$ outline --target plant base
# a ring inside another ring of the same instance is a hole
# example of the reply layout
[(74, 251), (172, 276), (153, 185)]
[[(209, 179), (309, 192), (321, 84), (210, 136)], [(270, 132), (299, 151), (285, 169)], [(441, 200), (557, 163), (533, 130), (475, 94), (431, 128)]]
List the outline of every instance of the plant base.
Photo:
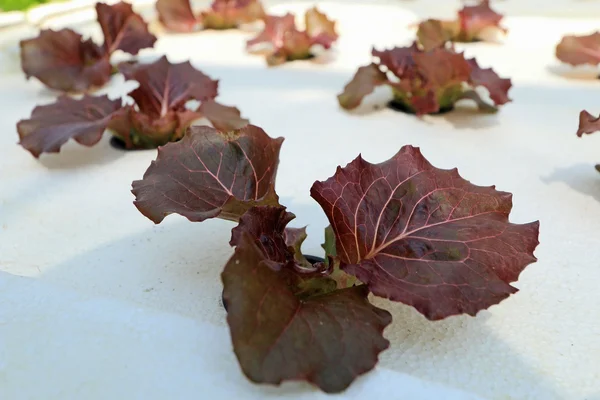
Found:
[[(314, 265), (316, 263), (325, 261), (325, 259), (320, 257), (309, 255), (304, 255), (307, 261)], [(223, 292), (222, 294), (221, 301), (226, 312), (228, 308), (228, 307), (226, 302), (223, 296)]]

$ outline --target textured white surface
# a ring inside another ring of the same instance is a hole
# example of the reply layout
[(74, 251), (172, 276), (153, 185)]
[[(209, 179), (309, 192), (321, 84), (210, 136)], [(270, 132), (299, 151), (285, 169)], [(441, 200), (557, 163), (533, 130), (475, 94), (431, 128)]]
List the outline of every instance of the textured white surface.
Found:
[[(228, 32), (162, 36), (155, 50), (143, 52), (142, 58), (150, 60), (165, 52), (173, 62), (191, 58), (194, 65), (221, 81), (221, 101), (238, 106), (246, 116), (273, 136), (285, 136), (277, 187), (283, 202), (298, 216), (295, 226), (310, 225), (306, 253), (319, 254), (326, 218), (308, 193), (313, 180), (329, 178), (336, 166), (351, 161), (360, 151), (371, 163), (386, 160), (405, 143), (420, 146), (425, 156), (438, 168), (458, 167), (461, 175), (478, 185), (492, 185), (514, 194), (513, 222), (541, 221), (539, 262), (526, 269), (517, 285), (522, 291), (475, 317), (455, 317), (432, 324), (406, 306), (375, 300), (394, 314), (394, 324), (384, 332), (393, 344), (382, 356), (381, 370), (362, 379), (348, 393), (349, 397), (366, 387), (381, 390), (381, 382), (397, 383), (387, 368), (493, 399), (600, 399), (600, 314), (598, 224), (600, 217), (600, 177), (592, 165), (600, 161), (600, 135), (577, 139), (574, 134), (580, 109), (598, 110), (600, 84), (593, 69), (567, 69), (554, 60), (554, 46), (564, 33), (585, 33), (597, 28), (598, 21), (517, 17), (506, 19), (510, 32), (503, 45), (481, 43), (463, 46), (467, 54), (513, 80), (512, 102), (495, 115), (480, 115), (467, 106), (444, 116), (417, 118), (388, 110), (358, 116), (339, 111), (335, 97), (358, 66), (368, 63), (370, 47), (407, 44), (412, 34), (406, 27), (417, 20), (415, 14), (386, 6), (324, 4), (322, 8), (339, 21), (341, 36), (335, 61), (327, 65), (299, 62), (268, 70), (261, 58), (243, 53), (244, 32)], [(258, 398), (286, 394), (292, 397), (315, 394), (304, 386), (288, 386), (282, 391), (253, 387), (242, 378), (231, 352), (220, 302), (219, 272), (232, 251), (227, 244), (232, 224), (214, 219), (198, 225), (173, 215), (156, 227), (135, 210), (129, 190), (131, 181), (140, 178), (155, 155), (154, 151), (122, 153), (109, 147), (107, 137), (92, 149), (68, 143), (59, 155), (45, 156), (38, 162), (16, 145), (15, 122), (29, 115), (36, 103), (50, 103), (55, 96), (36, 81), (24, 81), (14, 53), (4, 52), (0, 86), (0, 271), (37, 278), (40, 283), (3, 276), (0, 307), (0, 390), (14, 390), (19, 398), (49, 398), (42, 394), (52, 390), (69, 394), (88, 389), (86, 398), (164, 398), (167, 390), (180, 390), (172, 398), (195, 397), (215, 386), (215, 396), (223, 398), (243, 390)], [(135, 85), (116, 77), (103, 92), (119, 97)], [(400, 385), (385, 387), (400, 398), (419, 398), (401, 393)], [(139, 381), (127, 382), (123, 371), (138, 374)], [(410, 379), (407, 390), (426, 387)], [(25, 377), (44, 384), (23, 385)], [(423, 392), (423, 398), (449, 398)], [(305, 4), (276, 8), (300, 10)], [(95, 35), (99, 29), (77, 27)]]
[[(48, 400), (90, 400), (123, 399), (131, 400), (208, 398), (213, 399), (264, 399), (268, 398), (325, 399), (329, 397), (311, 389), (307, 384), (287, 383), (281, 388), (258, 386), (246, 381), (237, 367), (235, 358), (230, 349), (229, 336), (226, 328), (180, 316), (146, 309), (120, 301), (89, 296), (28, 278), (16, 277), (0, 271), (0, 291), (2, 298), (0, 305), (0, 398), (7, 400), (41, 399)], [(442, 397), (451, 400), (477, 400), (476, 396), (420, 380), (405, 374), (379, 368), (367, 378), (360, 379), (340, 398), (351, 399), (388, 399), (390, 389), (404, 398), (424, 400)]]

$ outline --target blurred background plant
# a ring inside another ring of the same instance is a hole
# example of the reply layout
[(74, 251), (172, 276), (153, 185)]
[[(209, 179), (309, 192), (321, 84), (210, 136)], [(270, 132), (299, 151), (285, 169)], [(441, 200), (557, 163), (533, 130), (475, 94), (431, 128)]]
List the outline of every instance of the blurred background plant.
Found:
[(18, 11), (25, 10), (33, 6), (50, 2), (56, 0), (0, 0), (0, 11)]

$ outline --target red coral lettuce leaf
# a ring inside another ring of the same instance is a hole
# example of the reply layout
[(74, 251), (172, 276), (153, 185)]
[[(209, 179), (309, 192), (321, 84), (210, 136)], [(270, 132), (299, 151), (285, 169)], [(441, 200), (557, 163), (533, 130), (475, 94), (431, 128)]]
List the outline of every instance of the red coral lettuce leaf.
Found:
[[(503, 79), (490, 69), (481, 69), (475, 60), (466, 60), (462, 54), (447, 48), (435, 48), (425, 52), (414, 43), (412, 46), (380, 51), (374, 49), (372, 53), (378, 62), (360, 68), (338, 97), (339, 105), (346, 109), (353, 109), (359, 106), (365, 96), (371, 93), (377, 86), (384, 85), (391, 87), (393, 94), (393, 107), (420, 115), (451, 110), (456, 102), (462, 99), (470, 99), (475, 101), (482, 110), (489, 111), (496, 109), (485, 103), (472, 88), (482, 85), (489, 90), (491, 98), (497, 106), (510, 101), (507, 93), (511, 86), (510, 79)], [(390, 74), (395, 75), (395, 80), (387, 79)]]
[(508, 96), (508, 92), (512, 86), (511, 80), (507, 78), (501, 78), (490, 68), (481, 68), (475, 59), (471, 59), (467, 60), (471, 68), (469, 81), (473, 87), (482, 86), (486, 88), (489, 92), (490, 97), (495, 105), (502, 105), (512, 101)]
[(316, 277), (312, 272), (306, 275), (290, 266), (290, 255), (284, 239), (284, 227), (293, 216), (283, 208), (269, 207), (255, 207), (242, 217), (244, 224), (234, 230), (236, 250), (222, 273), (224, 288), (223, 297), (228, 309), (227, 317), (235, 353), (245, 375), (254, 382), (276, 384), (286, 380), (304, 380), (314, 384), (327, 393), (342, 392), (359, 375), (371, 370), (377, 362), (378, 354), (389, 346), (389, 342), (382, 336), (383, 330), (392, 321), (389, 313), (370, 304), (367, 298), (369, 292), (365, 285), (336, 290), (335, 283), (326, 277)]
[(343, 92), (337, 96), (340, 106), (348, 110), (357, 108), (361, 103), (363, 98), (373, 92), (375, 88), (381, 85), (390, 83), (387, 78), (386, 74), (380, 70), (378, 65), (372, 64), (359, 68), (352, 79), (344, 88)]
[(38, 37), (20, 41), (20, 48), (21, 66), (27, 78), (34, 77), (50, 88), (67, 92), (79, 92), (104, 85), (110, 78), (111, 72), (110, 62), (103, 49), (95, 44), (90, 40), (83, 41), (82, 36), (68, 28), (57, 31), (43, 29)]
[(435, 168), (423, 157), (418, 148), (404, 146), (393, 158), (380, 164), (371, 164), (363, 160), (360, 156), (325, 182), (315, 182), (310, 193), (323, 208), (336, 234), (336, 246), (342, 269), (366, 283), (374, 294), (413, 306), (431, 321), (462, 313), (472, 315), (501, 301), (518, 290), (509, 283), (518, 279), (520, 272), (528, 265), (536, 261), (533, 252), (538, 244), (539, 221), (526, 224), (513, 224), (507, 220), (512, 207), (512, 195), (489, 187), (476, 186), (460, 177), (456, 169), (444, 170)]
[(241, 117), (241, 114), (238, 108), (224, 105), (212, 100), (202, 101), (198, 111), (201, 115), (209, 120), (214, 127), (219, 130), (224, 132), (241, 129), (249, 123), (249, 120)]
[(573, 65), (589, 64), (594, 65), (600, 64), (600, 31), (589, 35), (580, 36), (568, 35), (562, 38), (562, 39), (556, 48), (556, 57), (563, 62)]
[(258, 45), (267, 45), (270, 49), (267, 54), (267, 61), (268, 65), (277, 65), (289, 61), (307, 59), (312, 57), (311, 46), (319, 44), (326, 48), (332, 47), (331, 45), (337, 38), (334, 23), (328, 20), (325, 15), (320, 12), (315, 8), (308, 11), (305, 16), (307, 27), (307, 31), (301, 31), (297, 29), (294, 15), (289, 13), (281, 17), (277, 16), (270, 16), (265, 19), (265, 28), (259, 35), (247, 42), (247, 47), (249, 51), (253, 51)]
[(471, 42), (483, 39), (482, 33), (490, 28), (495, 28), (502, 32), (506, 33), (507, 29), (503, 28), (500, 24), (504, 16), (491, 9), (488, 0), (484, 0), (479, 4), (475, 6), (467, 6), (458, 12), (458, 19), (451, 21), (446, 21), (434, 19), (429, 19), (424, 21), (419, 24), (417, 32), (417, 37), (420, 44), (424, 50), (430, 50), (434, 48), (443, 47), (448, 42)]
[(468, 42), (481, 39), (480, 35), (486, 28), (494, 27), (504, 32), (508, 31), (499, 25), (504, 17), (490, 8), (489, 0), (483, 0), (481, 3), (475, 6), (465, 6), (458, 14), (460, 26), (460, 30), (459, 37), (454, 40)]
[(303, 243), (307, 237), (306, 227), (300, 228), (285, 228), (285, 243), (287, 247), (293, 248), (295, 253), (301, 253), (301, 247)]
[(293, 254), (288, 243), (286, 228), (287, 224), (296, 217), (295, 215), (286, 211), (285, 207), (261, 206), (251, 208), (240, 217), (238, 226), (232, 229), (232, 233), (230, 245), (234, 247), (242, 243), (244, 235), (248, 234), (260, 249), (268, 263), (275, 269), (280, 269), (284, 266), (293, 261)]
[(140, 15), (134, 12), (131, 3), (120, 2), (113, 5), (109, 5), (102, 3), (96, 3), (96, 9), (97, 15), (105, 40), (103, 48), (107, 54), (112, 54), (115, 50), (120, 50), (134, 55), (138, 54), (141, 49), (153, 47), (157, 39), (155, 36), (148, 31), (148, 27)]
[(335, 21), (330, 20), (325, 14), (320, 12), (316, 7), (314, 7), (306, 11), (305, 16), (305, 22), (306, 32), (310, 38), (312, 38), (314, 44), (318, 44), (327, 49), (339, 38), (335, 28), (336, 24)]
[(444, 47), (447, 42), (451, 41), (459, 35), (460, 31), (460, 24), (455, 21), (444, 21), (433, 19), (429, 19), (420, 23), (417, 32), (418, 43), (422, 46), (423, 50), (427, 51), (435, 48)]
[(140, 212), (156, 223), (160, 223), (168, 214), (177, 213), (193, 221), (201, 221), (216, 217), (236, 221), (246, 211), (254, 205), (278, 205), (278, 200), (274, 187), (279, 157), (279, 153), (283, 138), (272, 139), (261, 129), (251, 124), (239, 130), (222, 133), (210, 127), (196, 126), (190, 127), (181, 141), (168, 144), (158, 149), (158, 156), (145, 173), (143, 179), (133, 182), (133, 193), (136, 198), (134, 203)]
[(189, 0), (156, 0), (156, 9), (159, 17), (159, 21), (169, 30), (176, 32), (190, 32), (198, 30), (200, 24), (198, 19), (194, 14)]
[(261, 19), (265, 16), (265, 12), (259, 0), (214, 0), (209, 10), (202, 12), (201, 16), (202, 24), (205, 29), (230, 29), (238, 27), (242, 24), (246, 23), (250, 23)]
[(17, 128), (21, 145), (37, 158), (43, 153), (54, 153), (59, 152), (62, 145), (72, 139), (85, 146), (92, 146), (98, 142), (115, 112), (121, 107), (121, 100), (110, 100), (107, 96), (95, 97), (86, 95), (82, 99), (78, 100), (63, 95), (59, 97), (55, 103), (49, 105), (37, 106), (29, 119), (18, 121)]
[(585, 111), (581, 111), (579, 119), (579, 128), (577, 132), (577, 136), (581, 137), (585, 134), (591, 134), (600, 131), (600, 117), (597, 118), (588, 112), (584, 110)]
[(141, 85), (129, 94), (135, 101), (141, 112), (154, 116), (163, 116), (170, 110), (177, 110), (184, 106), (187, 101), (192, 100), (202, 101), (216, 98), (218, 91), (218, 81), (212, 79), (192, 66), (189, 61), (171, 64), (166, 57), (162, 56), (159, 60), (147, 65), (141, 65), (134, 68), (128, 67), (121, 71), (127, 79), (137, 81)]

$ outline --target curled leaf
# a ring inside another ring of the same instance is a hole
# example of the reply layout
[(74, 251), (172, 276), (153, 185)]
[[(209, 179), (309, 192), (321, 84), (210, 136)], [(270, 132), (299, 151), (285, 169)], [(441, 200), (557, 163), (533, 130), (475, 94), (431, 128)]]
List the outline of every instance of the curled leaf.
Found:
[(199, 113), (210, 121), (213, 126), (217, 129), (224, 132), (241, 129), (249, 123), (248, 119), (241, 118), (241, 114), (238, 108), (223, 105), (212, 100), (208, 100), (202, 102), (199, 108)]
[(244, 235), (247, 234), (251, 237), (274, 269), (280, 269), (281, 266), (293, 261), (293, 255), (287, 242), (287, 235), (285, 231), (288, 223), (295, 218), (295, 215), (286, 211), (285, 207), (260, 206), (251, 208), (240, 217), (238, 226), (232, 230), (232, 236), (229, 244), (234, 247), (242, 243)]
[(327, 49), (339, 38), (335, 28), (336, 24), (335, 21), (330, 20), (325, 14), (321, 12), (315, 7), (314, 7), (306, 11), (305, 16), (305, 24), (306, 32), (309, 37), (313, 38), (314, 43), (322, 46)]
[(95, 97), (86, 95), (80, 100), (73, 99), (67, 96), (60, 96), (55, 103), (49, 105), (37, 106), (29, 119), (18, 121), (17, 128), (21, 145), (37, 158), (43, 153), (54, 153), (59, 152), (62, 145), (72, 139), (85, 146), (92, 146), (100, 140), (113, 115), (121, 106), (121, 100), (110, 100), (107, 96)]
[(502, 105), (512, 101), (508, 96), (508, 92), (512, 86), (511, 80), (506, 78), (501, 78), (490, 68), (481, 68), (475, 59), (467, 60), (471, 68), (469, 81), (473, 87), (482, 86), (486, 88), (489, 92), (490, 97), (495, 105)]
[(440, 47), (444, 47), (447, 42), (471, 42), (483, 39), (483, 33), (487, 30), (492, 28), (505, 33), (508, 31), (500, 25), (504, 16), (491, 9), (489, 4), (489, 0), (483, 0), (478, 5), (472, 6), (466, 6), (458, 12), (457, 19), (452, 21), (446, 21), (431, 19), (424, 21), (419, 24), (417, 33), (418, 41), (425, 51)]
[(205, 29), (229, 29), (236, 28), (245, 23), (250, 23), (261, 19), (266, 16), (260, 0), (214, 0), (209, 10), (202, 12), (201, 16), (202, 24)]
[[(485, 104), (478, 95), (474, 95), (472, 89), (478, 86), (487, 88), (495, 105), (500, 105), (510, 101), (507, 93), (511, 86), (511, 79), (503, 79), (490, 69), (481, 69), (474, 59), (466, 60), (463, 55), (448, 48), (435, 48), (426, 52), (414, 44), (412, 46), (380, 51), (374, 49), (372, 53), (376, 60), (372, 65), (359, 68), (353, 79), (345, 86), (344, 91), (337, 97), (342, 108), (351, 109), (358, 107), (365, 96), (373, 91), (376, 86), (387, 85), (392, 89), (394, 98), (392, 104), (395, 108), (420, 115), (451, 110), (456, 102), (462, 99), (474, 99), (481, 109), (488, 111), (494, 107)], [(389, 79), (388, 75), (394, 75), (396, 79)]]
[(562, 38), (562, 39), (556, 48), (556, 57), (563, 62), (573, 65), (578, 65), (587, 64), (596, 65), (600, 64), (600, 31), (592, 34), (582, 36), (568, 35)]
[[(227, 318), (235, 353), (245, 375), (254, 382), (276, 384), (286, 380), (306, 380), (328, 393), (342, 392), (359, 375), (371, 370), (376, 365), (378, 354), (389, 346), (389, 342), (382, 336), (383, 330), (392, 321), (389, 313), (370, 304), (367, 298), (368, 290), (365, 285), (336, 290), (335, 282), (326, 277), (316, 277), (313, 273), (305, 274), (292, 267), (284, 237), (284, 227), (293, 216), (280, 207), (255, 207), (241, 218), (247, 222), (234, 230), (236, 250), (222, 273), (224, 288), (223, 296), (228, 308)], [(258, 223), (261, 227), (252, 227)]]
[(180, 142), (167, 144), (159, 149), (157, 158), (146, 171), (143, 179), (133, 182), (133, 192), (136, 198), (135, 205), (143, 214), (156, 223), (160, 223), (168, 214), (177, 213), (194, 222), (216, 217), (236, 221), (246, 211), (256, 205), (278, 205), (278, 198), (274, 190), (275, 179), (279, 158), (279, 153), (283, 138), (272, 139), (261, 129), (250, 124), (242, 129), (223, 133), (209, 127), (194, 126), (189, 128), (187, 133)]
[(306, 227), (301, 228), (285, 228), (285, 240), (286, 246), (294, 249), (295, 253), (301, 253), (301, 247), (306, 238), (307, 238)]
[(102, 86), (110, 79), (111, 67), (109, 60), (103, 49), (95, 44), (90, 40), (83, 40), (82, 36), (69, 29), (62, 29), (58, 31), (48, 30), (42, 30), (37, 38), (22, 40), (20, 44), (21, 65), (27, 79), (34, 77), (50, 88), (67, 92), (78, 92)]
[(597, 118), (588, 112), (584, 110), (585, 111), (581, 111), (579, 119), (579, 128), (577, 132), (577, 136), (581, 137), (585, 134), (591, 134), (600, 131), (600, 117)]
[(247, 42), (247, 49), (252, 52), (258, 45), (267, 46), (269, 49), (266, 58), (268, 65), (278, 65), (288, 61), (308, 59), (312, 57), (311, 47), (316, 44), (322, 45), (325, 48), (330, 48), (337, 38), (337, 34), (335, 31), (335, 24), (315, 8), (306, 11), (305, 17), (307, 26), (305, 31), (301, 31), (296, 27), (294, 15), (289, 13), (281, 17), (277, 16), (272, 16), (266, 17), (264, 30), (257, 36)]
[(507, 30), (500, 25), (500, 24), (504, 16), (491, 9), (489, 0), (482, 0), (479, 5), (471, 6), (467, 6), (458, 12), (458, 14), (460, 25), (460, 32), (456, 41), (470, 42), (472, 41), (481, 39), (481, 33), (486, 29), (491, 27), (496, 28), (501, 31), (506, 32)]
[(198, 30), (200, 24), (198, 19), (194, 14), (189, 0), (156, 0), (156, 9), (159, 17), (159, 21), (166, 26), (167, 29), (176, 32), (190, 32)]
[(121, 50), (130, 54), (134, 55), (138, 54), (141, 49), (153, 47), (157, 39), (155, 36), (148, 31), (148, 27), (140, 15), (134, 12), (131, 3), (120, 2), (113, 5), (109, 5), (102, 3), (97, 3), (96, 6), (97, 17), (103, 33), (105, 42), (103, 47), (106, 54), (111, 54), (117, 50)]
[[(218, 81), (210, 79), (207, 75), (196, 69), (188, 62), (171, 64), (164, 56), (152, 64), (135, 66), (125, 65), (121, 71), (127, 79), (139, 81), (139, 87), (128, 94), (134, 99), (137, 108), (130, 107), (117, 115), (111, 122), (110, 127), (118, 138), (124, 142), (126, 148), (154, 148), (182, 138), (188, 126), (203, 115), (200, 111), (190, 110), (184, 107), (189, 100), (210, 101), (218, 94)], [(230, 110), (218, 110), (213, 112), (213, 118), (218, 121), (220, 116), (222, 125), (226, 125), (228, 116), (232, 118), (231, 126), (240, 126), (240, 117), (235, 118), (235, 113)]]
[(389, 84), (386, 74), (379, 69), (378, 65), (373, 64), (359, 68), (353, 78), (345, 87), (343, 92), (338, 95), (339, 104), (346, 109), (354, 109), (359, 106), (363, 98), (374, 91), (376, 87), (385, 84)]
[(433, 19), (429, 19), (420, 23), (418, 27), (417, 35), (418, 41), (422, 48), (426, 51), (445, 46), (447, 42), (449, 42), (459, 35), (460, 31), (460, 23), (457, 21), (442, 21)]
[(413, 306), (429, 319), (436, 320), (462, 313), (472, 315), (501, 301), (518, 290), (509, 283), (518, 279), (520, 272), (528, 265), (536, 261), (533, 252), (538, 244), (539, 222), (524, 224), (512, 224), (508, 220), (512, 205), (512, 195), (489, 187), (476, 186), (460, 177), (456, 169), (442, 170), (434, 167), (425, 159), (417, 148), (405, 145), (393, 158), (380, 164), (371, 164), (363, 160), (360, 156), (325, 182), (316, 182), (311, 189), (311, 195), (323, 208), (336, 235), (336, 246), (342, 269), (367, 284), (374, 294)]

